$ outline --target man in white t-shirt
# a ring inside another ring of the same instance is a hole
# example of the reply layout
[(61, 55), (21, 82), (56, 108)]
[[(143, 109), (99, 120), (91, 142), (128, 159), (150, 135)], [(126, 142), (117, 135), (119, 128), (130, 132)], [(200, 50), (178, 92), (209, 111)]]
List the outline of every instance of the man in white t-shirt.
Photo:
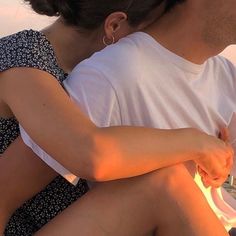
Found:
[[(89, 59), (84, 61), (75, 68), (70, 77), (64, 84), (73, 99), (91, 118), (98, 126), (127, 125), (139, 125), (167, 129), (189, 127), (195, 127), (213, 135), (218, 135), (221, 127), (227, 125), (236, 109), (236, 69), (228, 60), (216, 55), (229, 45), (236, 43), (236, 0), (226, 0), (186, 0), (177, 5), (168, 13), (143, 32), (135, 33), (121, 40), (115, 45), (95, 54)], [(227, 229), (236, 226), (236, 201), (222, 189), (204, 186), (198, 173), (193, 163), (189, 163), (188, 167), (190, 172), (194, 175), (197, 183), (205, 195), (210, 205)], [(24, 141), (30, 145), (29, 139), (23, 134)], [(213, 179), (211, 185), (215, 184)]]

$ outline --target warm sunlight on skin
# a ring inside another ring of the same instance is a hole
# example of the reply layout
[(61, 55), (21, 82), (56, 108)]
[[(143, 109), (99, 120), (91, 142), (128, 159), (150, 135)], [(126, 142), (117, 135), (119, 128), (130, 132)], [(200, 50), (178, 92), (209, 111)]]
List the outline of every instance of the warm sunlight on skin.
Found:
[[(40, 29), (48, 25), (53, 19), (52, 19), (48, 17), (36, 15), (36, 14), (32, 12), (26, 4), (24, 4), (22, 0), (0, 0), (0, 20), (1, 24), (0, 33), (0, 37), (19, 31), (19, 30), (32, 28), (33, 29)], [(222, 55), (226, 57), (232, 61), (236, 64), (236, 44), (235, 46), (231, 46), (226, 49), (222, 54)]]

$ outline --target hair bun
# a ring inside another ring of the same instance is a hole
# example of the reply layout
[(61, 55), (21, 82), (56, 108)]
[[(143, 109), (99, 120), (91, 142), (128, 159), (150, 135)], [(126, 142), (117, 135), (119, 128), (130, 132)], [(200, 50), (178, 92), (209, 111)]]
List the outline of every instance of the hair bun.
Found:
[(169, 8), (174, 6), (178, 2), (186, 1), (184, 0), (122, 0), (23, 0), (30, 4), (34, 11), (40, 14), (50, 16), (61, 16), (65, 24), (88, 30), (97, 29), (102, 26), (107, 17), (114, 12), (124, 12), (127, 16), (129, 25), (133, 27), (139, 26), (143, 22), (147, 21), (150, 14), (153, 9), (157, 7), (163, 2), (167, 2), (167, 7)]
[[(34, 11), (40, 14), (50, 16), (67, 15), (67, 14), (71, 13), (70, 5), (69, 4), (70, 0), (25, 0), (25, 2), (29, 2), (29, 3)], [(68, 12), (69, 10), (69, 13)]]

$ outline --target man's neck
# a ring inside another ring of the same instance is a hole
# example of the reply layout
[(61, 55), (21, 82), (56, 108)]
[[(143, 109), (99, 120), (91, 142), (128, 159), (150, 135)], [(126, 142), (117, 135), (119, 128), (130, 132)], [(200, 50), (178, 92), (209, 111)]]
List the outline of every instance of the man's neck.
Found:
[(204, 37), (202, 31), (202, 24), (205, 23), (200, 21), (197, 15), (188, 12), (182, 9), (182, 5), (175, 7), (171, 12), (167, 13), (160, 19), (155, 22), (144, 31), (149, 34), (159, 43), (163, 46), (177, 55), (183, 58), (196, 64), (203, 64), (207, 59), (220, 53), (225, 47), (214, 46), (209, 44), (205, 42)]

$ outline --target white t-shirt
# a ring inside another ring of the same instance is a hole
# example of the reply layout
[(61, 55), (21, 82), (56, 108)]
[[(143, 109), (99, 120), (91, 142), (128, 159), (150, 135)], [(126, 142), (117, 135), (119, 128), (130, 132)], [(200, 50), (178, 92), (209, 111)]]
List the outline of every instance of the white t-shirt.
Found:
[[(91, 58), (84, 61), (75, 68), (64, 84), (71, 97), (83, 111), (87, 113), (94, 123), (99, 126), (128, 125), (145, 126), (166, 129), (190, 127), (194, 127), (216, 136), (219, 132), (219, 128), (229, 123), (232, 115), (236, 110), (236, 70), (230, 62), (219, 56), (210, 59), (202, 65), (196, 65), (174, 54), (156, 42), (152, 37), (145, 33), (139, 32), (122, 39), (116, 44), (106, 48), (102, 51), (94, 54)], [(236, 226), (236, 201), (221, 188), (205, 188), (196, 172), (195, 180), (205, 195), (210, 205), (227, 229)], [(22, 133), (24, 141), (29, 143), (28, 138)], [(195, 167), (193, 161), (191, 166)]]

